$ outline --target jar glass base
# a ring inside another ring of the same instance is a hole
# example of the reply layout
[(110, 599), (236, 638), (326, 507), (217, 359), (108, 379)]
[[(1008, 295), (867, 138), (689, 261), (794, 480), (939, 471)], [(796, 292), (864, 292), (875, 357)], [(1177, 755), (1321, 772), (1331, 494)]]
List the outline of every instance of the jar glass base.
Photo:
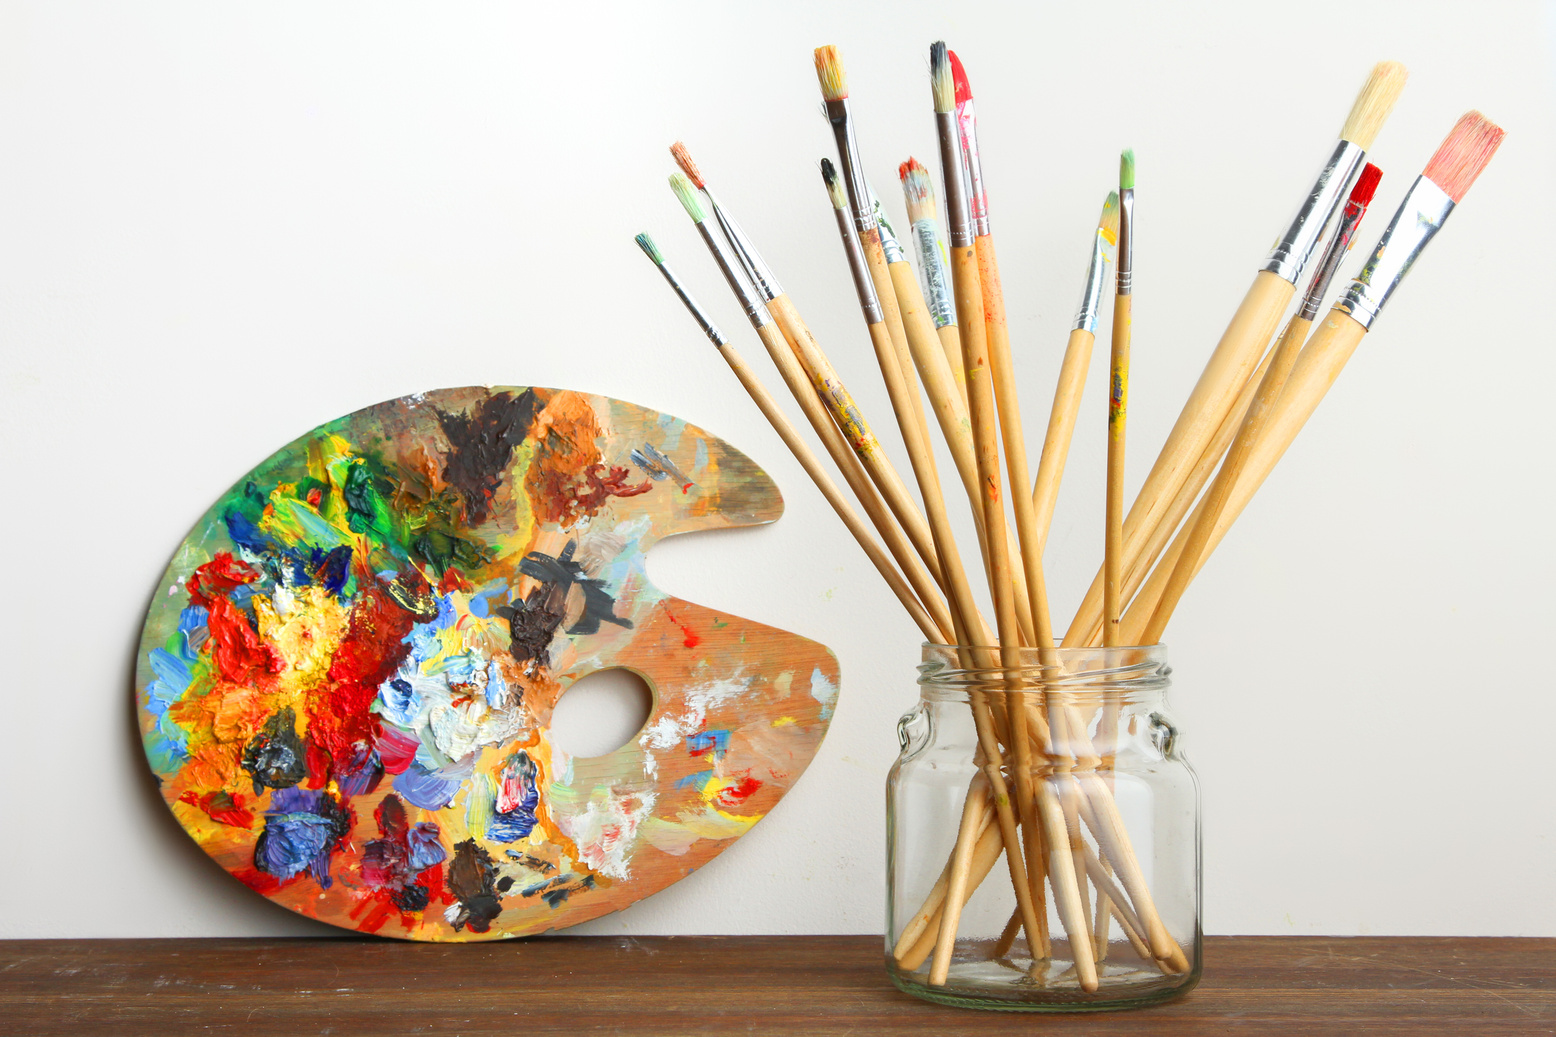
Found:
[(952, 962), (946, 984), (930, 986), (927, 966), (911, 973), (900, 969), (888, 953), (885, 965), (895, 987), (921, 999), (952, 1006), (1000, 1011), (1053, 1012), (1078, 1012), (1116, 1010), (1143, 1007), (1173, 1000), (1195, 987), (1201, 975), (1197, 968), (1186, 974), (1165, 974), (1154, 967), (1104, 962), (1099, 967), (1099, 990), (1089, 993), (1081, 990), (1070, 961), (1047, 958), (1034, 969), (1032, 959), (1026, 957), (986, 958), (957, 957)]

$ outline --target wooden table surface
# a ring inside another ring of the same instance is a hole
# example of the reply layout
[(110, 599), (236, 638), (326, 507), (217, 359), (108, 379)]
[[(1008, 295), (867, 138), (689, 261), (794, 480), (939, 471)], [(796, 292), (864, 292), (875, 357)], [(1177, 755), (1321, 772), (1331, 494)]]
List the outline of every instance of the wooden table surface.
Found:
[(813, 937), (560, 937), (470, 945), (411, 944), (367, 939), (42, 940), (0, 942), (0, 1033), (29, 1037), (57, 1034), (169, 1035), (232, 1034), (248, 1037), (320, 1035), (641, 1033), (670, 1035), (755, 1034), (810, 1035), (1048, 1033), (1187, 1035), (1246, 1034), (1556, 1034), (1556, 939), (1215, 937), (1207, 939), (1204, 981), (1177, 1003), (1129, 1012), (1036, 1016), (954, 1009), (926, 1003), (894, 990), (885, 976), (879, 937)]

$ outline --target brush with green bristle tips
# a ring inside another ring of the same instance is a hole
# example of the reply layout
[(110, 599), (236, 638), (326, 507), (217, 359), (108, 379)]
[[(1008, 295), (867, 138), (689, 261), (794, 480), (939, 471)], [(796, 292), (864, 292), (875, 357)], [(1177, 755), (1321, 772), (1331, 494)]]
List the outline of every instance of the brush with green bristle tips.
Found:
[(684, 174), (678, 172), (670, 175), (669, 182), (671, 188), (687, 213), (696, 224), (703, 224), (707, 218), (694, 186)]
[[(634, 238), (641, 249), (654, 262), (708, 338), (712, 341), (745, 389), (868, 556), (925, 637), (935, 642), (948, 636), (931, 615), (873, 535), (866, 521), (857, 513), (826, 472), (816, 454), (808, 446), (761, 381), (665, 263), (662, 255), (649, 234), (641, 233)], [(769, 348), (786, 348), (769, 320), (753, 324)], [(797, 364), (789, 356), (786, 377), (804, 382)], [(715, 254), (728, 278), (733, 272), (726, 256)], [(811, 396), (813, 410), (822, 421), (829, 421), (820, 410), (820, 403)], [(944, 605), (937, 602), (939, 612), (944, 613)], [(922, 582), (932, 587), (925, 575)]]
[(1132, 190), (1135, 186), (1135, 155), (1132, 149), (1125, 149), (1121, 154), (1119, 179), (1120, 191)]
[(1119, 626), (1123, 611), (1122, 590), (1124, 558), (1124, 458), (1126, 434), (1128, 382), (1132, 331), (1132, 252), (1136, 159), (1132, 149), (1125, 149), (1120, 155), (1117, 259), (1109, 385), (1107, 475), (1105, 510), (1105, 539), (1103, 593), (1103, 642), (1105, 646), (1121, 645)]

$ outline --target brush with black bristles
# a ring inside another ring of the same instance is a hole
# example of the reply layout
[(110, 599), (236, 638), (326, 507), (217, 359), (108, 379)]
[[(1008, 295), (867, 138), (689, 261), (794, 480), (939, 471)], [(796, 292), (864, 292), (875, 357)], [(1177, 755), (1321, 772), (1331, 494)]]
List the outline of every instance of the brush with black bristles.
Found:
[[(1313, 332), (1298, 357), (1233, 488), (1190, 576), (1198, 574), (1224, 535), (1301, 430), (1416, 261), (1489, 162), (1502, 141), (1503, 131), (1480, 113), (1472, 110), (1461, 118), (1437, 150), (1406, 195), (1360, 273)], [(1191, 518), (1130, 606), (1146, 618), (1154, 613), (1197, 518)]]
[[(1295, 286), (1322, 232), (1344, 200), (1364, 158), (1402, 91), (1407, 74), (1402, 65), (1386, 61), (1375, 66), (1341, 129), (1340, 136), (1304, 199), (1244, 298), (1209, 359), (1125, 519), (1124, 565), (1131, 566), (1179, 490), (1183, 481), (1224, 419), (1271, 339), (1296, 290)], [(1100, 633), (1103, 619), (1103, 572), (1099, 570), (1064, 638), (1064, 646), (1087, 645)]]
[[(635, 239), (641, 250), (650, 258), (735, 374), (744, 388), (859, 544), (925, 637), (934, 640), (950, 633), (942, 630), (872, 534), (870, 526), (852, 507), (764, 385), (671, 270), (650, 236), (641, 232)], [(725, 259), (720, 264), (756, 332), (767, 345), (775, 339), (778, 350), (786, 351), (786, 345), (772, 331), (772, 319), (761, 302), (752, 296)], [(822, 413), (823, 423), (830, 428), (830, 420)]]
[[(897, 414), (924, 505), (954, 616), (964, 631), (975, 631), (981, 626), (973, 597), (946, 512), (932, 447), (908, 414), (899, 409)], [(907, 396), (882, 314), (882, 310), (848, 207), (848, 201), (831, 160), (823, 158), (819, 166), (834, 210), (844, 251), (877, 359), (894, 405)]]

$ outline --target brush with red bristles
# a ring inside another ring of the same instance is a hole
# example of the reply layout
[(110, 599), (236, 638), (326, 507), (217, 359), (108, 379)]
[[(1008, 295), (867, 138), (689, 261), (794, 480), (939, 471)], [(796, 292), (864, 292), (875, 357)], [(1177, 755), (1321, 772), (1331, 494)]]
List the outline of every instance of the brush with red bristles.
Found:
[[(1235, 483), (1189, 577), (1194, 576), (1301, 430), (1415, 262), (1494, 155), (1505, 132), (1474, 110), (1460, 118), (1407, 194), (1360, 273), (1316, 329), (1295, 362), (1244, 467), (1243, 475)], [(1186, 534), (1181, 534), (1130, 607), (1147, 616), (1158, 610), (1167, 581), (1176, 567), (1176, 555), (1187, 549)]]
[(1137, 635), (1146, 643), (1157, 643), (1201, 561), (1210, 537), (1264, 427), (1271, 405), (1280, 395), (1335, 274), (1348, 251), (1382, 176), (1378, 166), (1368, 162), (1358, 177), (1296, 315), (1292, 317), (1273, 352), (1253, 398), (1216, 477), (1187, 528), (1188, 537), (1144, 632)]

